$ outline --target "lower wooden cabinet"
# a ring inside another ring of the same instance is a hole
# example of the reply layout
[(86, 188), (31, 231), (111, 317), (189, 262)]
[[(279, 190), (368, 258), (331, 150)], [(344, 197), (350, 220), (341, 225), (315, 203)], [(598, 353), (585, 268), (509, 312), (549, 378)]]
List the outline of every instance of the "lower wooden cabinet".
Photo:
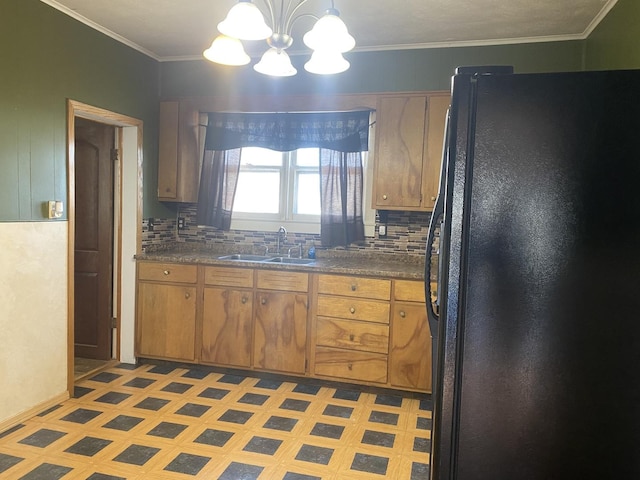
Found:
[(256, 295), (256, 303), (254, 330), (254, 367), (261, 369), (291, 373), (304, 373), (306, 360), (307, 312), (307, 294), (258, 291)]
[(389, 364), (389, 382), (392, 386), (404, 388), (415, 389), (431, 392), (432, 386), (432, 346), (431, 335), (426, 312), (425, 291), (423, 282), (396, 280), (394, 294), (395, 301), (392, 313), (391, 323), (392, 327)]
[(195, 361), (196, 306), (197, 298), (196, 277), (197, 267), (193, 265), (149, 264), (139, 264), (138, 276), (137, 327), (136, 331), (137, 343), (137, 355), (158, 358), (189, 361)]
[(237, 367), (251, 367), (253, 329), (253, 285), (254, 271), (250, 269), (219, 267), (204, 267), (204, 284), (202, 318), (202, 332), (200, 358), (202, 362)]

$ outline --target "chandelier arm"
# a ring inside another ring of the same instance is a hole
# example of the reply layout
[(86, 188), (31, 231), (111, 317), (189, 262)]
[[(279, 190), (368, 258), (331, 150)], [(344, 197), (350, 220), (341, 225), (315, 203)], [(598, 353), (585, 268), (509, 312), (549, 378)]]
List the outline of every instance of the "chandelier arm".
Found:
[[(287, 14), (287, 20), (285, 26), (285, 32), (290, 34), (292, 28), (294, 23), (301, 17), (310, 16), (317, 19), (318, 17), (312, 14), (303, 14), (295, 16), (296, 11), (309, 0), (299, 0), (298, 4)], [(290, 0), (289, 4), (290, 6), (293, 0)]]
[(271, 0), (263, 0), (263, 2), (266, 6), (269, 12), (271, 23), (272, 28), (275, 28), (276, 23), (275, 22), (275, 14), (273, 6)]

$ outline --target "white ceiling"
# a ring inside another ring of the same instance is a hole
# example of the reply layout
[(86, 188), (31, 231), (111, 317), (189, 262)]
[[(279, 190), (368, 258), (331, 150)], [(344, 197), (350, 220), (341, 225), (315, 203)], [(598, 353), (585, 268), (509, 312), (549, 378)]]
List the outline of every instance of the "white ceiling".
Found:
[[(585, 39), (618, 0), (335, 0), (335, 5), (356, 41), (356, 51), (364, 51), (500, 44)], [(45, 3), (128, 45), (160, 61), (199, 58), (217, 34), (216, 26), (237, 0), (40, 0)], [(293, 33), (294, 41), (289, 53), (296, 53), (296, 47), (303, 49), (301, 34), (311, 28), (313, 19), (303, 18), (297, 22)], [(331, 4), (330, 0), (308, 0), (299, 12), (320, 14)], [(256, 55), (264, 51), (263, 42), (247, 46), (248, 53)], [(262, 0), (255, 0), (256, 5), (263, 6)], [(295, 4), (300, 0), (288, 0)]]

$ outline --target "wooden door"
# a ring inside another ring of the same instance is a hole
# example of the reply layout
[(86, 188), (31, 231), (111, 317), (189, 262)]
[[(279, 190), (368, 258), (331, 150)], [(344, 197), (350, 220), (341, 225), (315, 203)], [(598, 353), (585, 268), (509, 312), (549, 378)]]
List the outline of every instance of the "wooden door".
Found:
[(191, 361), (195, 360), (196, 296), (196, 287), (191, 285), (177, 285), (158, 283), (138, 282), (137, 318), (137, 355)]
[(424, 303), (396, 302), (393, 309), (389, 373), (389, 381), (393, 386), (410, 388), (431, 391), (431, 336)]
[(257, 300), (254, 331), (254, 364), (256, 368), (295, 373), (304, 373), (306, 365), (306, 340), (307, 306), (308, 299), (306, 294), (259, 291), (257, 295)]
[(115, 134), (115, 127), (83, 119), (76, 118), (75, 129), (75, 258), (74, 287), (75, 291), (74, 320), (75, 356), (106, 360), (111, 358), (111, 321), (112, 317), (113, 267), (114, 181), (114, 164), (113, 157)]
[(225, 365), (249, 367), (251, 363), (253, 299), (253, 292), (249, 290), (238, 290), (207, 287), (204, 291), (204, 296), (201, 361)]

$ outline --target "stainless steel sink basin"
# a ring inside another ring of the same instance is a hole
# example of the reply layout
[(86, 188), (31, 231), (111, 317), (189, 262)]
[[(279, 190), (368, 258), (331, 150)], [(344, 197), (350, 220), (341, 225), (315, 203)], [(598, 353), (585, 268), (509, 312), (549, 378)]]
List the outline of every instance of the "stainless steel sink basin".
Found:
[(299, 265), (310, 265), (315, 263), (314, 259), (295, 258), (283, 257), (277, 257), (264, 261), (270, 263), (296, 264)]
[(246, 262), (261, 262), (266, 260), (270, 260), (274, 257), (265, 255), (243, 254), (232, 254), (218, 257), (219, 260), (248, 261)]

